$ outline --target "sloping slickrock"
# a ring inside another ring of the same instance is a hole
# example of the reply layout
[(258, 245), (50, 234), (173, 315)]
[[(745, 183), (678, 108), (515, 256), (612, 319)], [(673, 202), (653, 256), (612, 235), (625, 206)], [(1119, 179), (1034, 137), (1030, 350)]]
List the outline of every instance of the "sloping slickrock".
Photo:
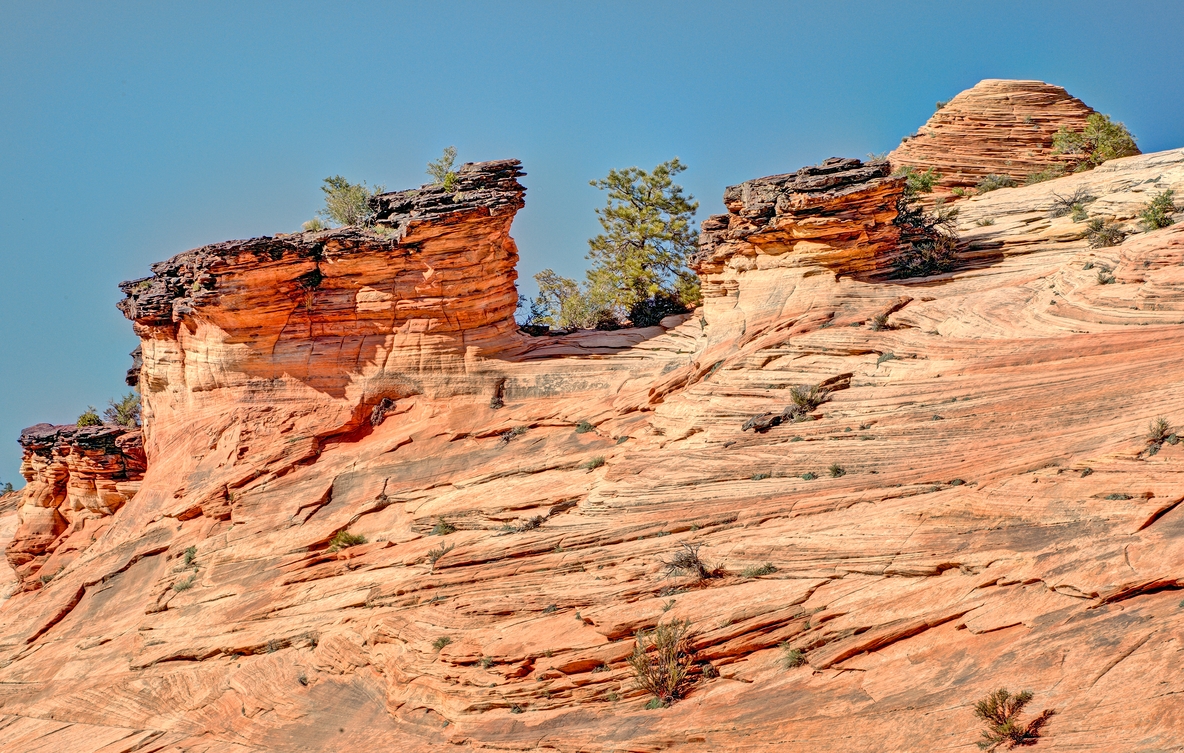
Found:
[[(967, 200), (959, 227), (970, 263), (948, 275), (896, 282), (844, 273), (841, 255), (763, 254), (749, 238), (704, 235), (704, 277), (719, 287), (695, 315), (671, 328), (515, 340), (459, 357), (446, 382), (428, 378), (443, 362), (403, 358), (417, 341), (388, 341), (399, 370), (426, 387), (401, 392), (376, 427), (368, 419), (379, 391), (352, 387), (385, 372), (351, 355), (336, 362), (351, 378), (336, 392), (274, 368), (280, 349), (237, 352), (249, 314), (235, 302), (236, 275), (253, 276), (259, 299), (277, 298), (310, 263), (287, 249), (267, 279), (243, 259), (183, 311), (136, 322), (143, 341), (148, 465), (139, 493), (111, 516), (111, 528), (40, 590), (15, 594), (0, 609), (0, 746), (40, 750), (64, 739), (76, 751), (127, 749), (186, 751), (430, 750), (691, 751), (866, 751), (971, 750), (980, 736), (972, 705), (995, 687), (1033, 690), (1032, 714), (1055, 709), (1036, 750), (1181, 750), (1184, 624), (1184, 442), (1147, 443), (1147, 424), (1158, 415), (1184, 426), (1184, 279), (1175, 273), (1181, 226), (1134, 236), (1117, 248), (1088, 250), (1079, 222), (1047, 216), (1055, 196), (1081, 186), (1096, 195), (1088, 210), (1128, 224), (1153, 191), (1184, 188), (1184, 149), (1114, 161), (1092, 172)], [(627, 667), (634, 632), (677, 618), (692, 621), (695, 681), (687, 699), (649, 710)], [(822, 383), (832, 392), (808, 417), (758, 434), (741, 430), (751, 416), (784, 411), (792, 386)], [(667, 563), (686, 541), (720, 574), (704, 581), (665, 575)], [(330, 349), (307, 348), (308, 372), (330, 375)], [(335, 552), (328, 542), (342, 530), (367, 540)], [(754, 202), (730, 191), (728, 225)], [(782, 645), (805, 652), (806, 665), (785, 669)], [(324, 271), (327, 290), (342, 290), (346, 276)], [(1116, 282), (1098, 284), (1097, 265), (1112, 267)], [(252, 385), (253, 371), (269, 372), (267, 391)]]
[(933, 197), (951, 198), (952, 188), (971, 190), (987, 175), (1007, 175), (1020, 184), (1030, 175), (1056, 165), (1072, 169), (1073, 157), (1054, 154), (1053, 135), (1063, 127), (1080, 132), (1094, 110), (1060, 87), (1037, 81), (987, 79), (960, 93), (933, 114), (917, 133), (904, 139), (887, 157), (895, 167), (909, 166), (922, 170), (932, 168), (943, 174)]

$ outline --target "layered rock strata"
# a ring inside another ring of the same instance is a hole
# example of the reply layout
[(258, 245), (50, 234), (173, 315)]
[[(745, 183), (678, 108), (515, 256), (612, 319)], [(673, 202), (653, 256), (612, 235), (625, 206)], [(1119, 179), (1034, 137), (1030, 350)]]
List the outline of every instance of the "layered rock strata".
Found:
[(921, 170), (932, 168), (943, 175), (935, 189), (934, 198), (955, 198), (951, 193), (954, 188), (972, 192), (977, 184), (988, 175), (1006, 175), (1021, 185), (1028, 176), (1056, 166), (1071, 169), (1076, 157), (1054, 154), (1053, 137), (1062, 127), (1077, 131), (1084, 130), (1087, 117), (1095, 111), (1060, 87), (1037, 81), (987, 79), (960, 93), (935, 112), (915, 134), (906, 138), (887, 158), (896, 167), (908, 166)]

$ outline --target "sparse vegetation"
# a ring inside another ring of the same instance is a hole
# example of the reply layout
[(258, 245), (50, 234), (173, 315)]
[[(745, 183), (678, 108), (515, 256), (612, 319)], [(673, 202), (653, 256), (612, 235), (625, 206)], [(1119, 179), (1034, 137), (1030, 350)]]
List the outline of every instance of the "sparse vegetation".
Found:
[(1113, 221), (1108, 221), (1102, 218), (1094, 218), (1089, 221), (1086, 233), (1090, 248), (1100, 248), (1117, 246), (1122, 243), (1126, 236), (1126, 232), (1122, 230), (1118, 223)]
[(1084, 221), (1088, 218), (1088, 213), (1082, 205), (1078, 204), (1071, 207), (1070, 216), (1072, 222), (1077, 223)]
[(330, 539), (328, 548), (330, 552), (336, 552), (351, 547), (362, 544), (367, 543), (366, 537), (360, 534), (356, 535), (344, 530), (338, 532)]
[(604, 456), (596, 456), (579, 465), (579, 468), (590, 471), (604, 466), (606, 462)]
[(494, 662), (492, 658), (488, 657), (483, 657), (479, 662), (480, 666), (484, 669), (488, 669), (493, 666)]
[(713, 577), (714, 571), (699, 557), (699, 551), (702, 545), (681, 542), (682, 549), (674, 554), (669, 561), (663, 560), (666, 578), (684, 574), (689, 575), (701, 581)]
[(1116, 279), (1109, 268), (1103, 267), (1096, 272), (1096, 279), (1099, 285), (1106, 285), (1115, 283)]
[(1029, 174), (1025, 179), (1024, 184), (1031, 185), (1043, 182), (1064, 176), (1067, 172), (1065, 166), (1059, 163), (1055, 163), (1037, 172)]
[(455, 548), (455, 544), (448, 544), (429, 550), (427, 556), (433, 570), (435, 565), (442, 557)]
[(105, 409), (103, 417), (106, 423), (132, 428), (140, 427), (141, 411), (140, 397), (136, 392), (132, 391), (118, 400), (113, 399), (109, 400), (109, 407)]
[(762, 472), (751, 475), (751, 480), (758, 481), (767, 479), (771, 477), (771, 474), (766, 472)]
[(931, 212), (925, 211), (919, 202), (919, 194), (931, 192), (941, 175), (930, 168), (923, 172), (918, 172), (911, 168), (905, 168), (895, 173), (906, 178), (905, 188), (897, 201), (897, 215), (893, 222), (901, 231), (901, 238), (895, 265), (894, 276), (901, 278), (931, 275), (951, 270), (956, 260), (957, 239), (955, 225), (958, 209), (946, 207), (941, 199), (937, 199)]
[(1112, 493), (1107, 495), (1106, 495), (1105, 499), (1109, 501), (1122, 501), (1131, 499), (1133, 497), (1131, 495), (1124, 493)]
[(947, 105), (949, 101), (937, 101), (935, 104), (935, 112), (939, 111)]
[(906, 178), (906, 191), (910, 191), (915, 194), (924, 193), (931, 193), (943, 175), (931, 167), (921, 172), (910, 166), (906, 166), (897, 170), (894, 175)]
[(975, 224), (980, 227), (993, 226), (995, 223), (995, 218), (981, 218), (977, 220)]
[(1146, 205), (1140, 214), (1141, 222), (1145, 230), (1149, 232), (1158, 229), (1165, 228), (1175, 223), (1171, 215), (1180, 210), (1174, 205), (1173, 199), (1174, 195), (1174, 190), (1167, 189), (1154, 196), (1150, 202)]
[(874, 316), (870, 327), (872, 331), (880, 331), (888, 329), (891, 329), (888, 318), (890, 316), (886, 313), (881, 313)]
[(793, 411), (795, 419), (800, 416), (804, 416), (818, 408), (822, 404), (826, 402), (829, 396), (829, 390), (819, 385), (799, 385), (790, 388), (790, 398), (793, 405)]
[(1154, 455), (1158, 453), (1164, 443), (1175, 445), (1179, 442), (1179, 438), (1175, 432), (1172, 426), (1165, 417), (1159, 416), (1150, 423), (1146, 440), (1148, 445), (1147, 451), (1148, 455)]
[(833, 478), (841, 477), (846, 473), (845, 469), (837, 463), (833, 463), (828, 469), (829, 475)]
[(184, 551), (184, 556), (183, 560), (185, 568), (186, 567), (194, 566), (195, 562), (196, 562), (197, 550), (196, 546), (189, 546)]
[(87, 410), (82, 413), (78, 418), (76, 424), (79, 427), (94, 426), (102, 425), (102, 420), (97, 411), (93, 406), (88, 406)]
[(887, 352), (880, 355), (877, 359), (877, 366), (878, 366), (887, 361), (897, 359), (893, 352)]
[(776, 567), (768, 562), (760, 566), (752, 566), (745, 568), (742, 572), (742, 577), (747, 578), (753, 578), (771, 574), (776, 572)]
[(781, 659), (782, 666), (786, 669), (792, 669), (804, 665), (806, 662), (805, 654), (801, 649), (793, 648), (788, 642), (784, 642), (778, 645), (783, 653)]
[(435, 184), (443, 187), (445, 191), (451, 193), (456, 190), (457, 173), (453, 169), (457, 151), (453, 145), (444, 149), (442, 155), (438, 160), (428, 163), (427, 174), (432, 177)]
[(991, 191), (1003, 188), (1015, 187), (1017, 184), (1013, 178), (1005, 174), (989, 174), (979, 181), (976, 187), (977, 193), (981, 195)]
[(1084, 205), (1096, 200), (1085, 187), (1078, 187), (1072, 193), (1065, 196), (1053, 193), (1054, 198), (1048, 213), (1050, 219), (1072, 214), (1076, 208), (1084, 211)]
[(810, 480), (814, 480), (818, 478), (817, 474), (810, 472), (806, 472), (801, 475), (801, 479), (809, 481)]
[(1133, 155), (1139, 153), (1134, 138), (1121, 122), (1113, 122), (1108, 116), (1098, 113), (1088, 115), (1086, 127), (1080, 133), (1064, 126), (1053, 136), (1054, 154), (1063, 154), (1076, 158), (1075, 172), (1091, 169), (1109, 160)]
[(1034, 744), (1039, 737), (1040, 731), (1053, 712), (1047, 709), (1026, 724), (1021, 724), (1018, 717), (1033, 697), (1032, 692), (1026, 690), (1013, 695), (1005, 689), (999, 688), (975, 704), (975, 715), (986, 724), (986, 728), (982, 733), (982, 739), (978, 744), (979, 749), (994, 750), (1003, 744), (1009, 749)]
[(595, 431), (595, 427), (591, 423), (586, 420), (581, 420), (577, 425), (575, 431), (578, 434), (588, 433)]
[(365, 227), (372, 224), (373, 212), (369, 202), (371, 197), (384, 191), (384, 186), (368, 187), (365, 183), (353, 184), (340, 175), (336, 175), (324, 179), (321, 189), (325, 195), (325, 207), (318, 212), (319, 216), (339, 225)]
[(328, 225), (319, 218), (315, 217), (307, 221), (302, 224), (302, 230), (306, 232), (317, 232), (328, 229)]
[(440, 636), (432, 644), (433, 649), (438, 652), (448, 645), (452, 643), (451, 637), (447, 636)]
[(647, 708), (662, 708), (684, 697), (692, 682), (690, 672), (693, 661), (693, 653), (688, 644), (690, 621), (673, 620), (669, 623), (657, 625), (653, 631), (639, 631), (636, 635), (635, 648), (628, 661), (633, 671), (637, 687), (652, 694), (653, 698)]
[(430, 531), (430, 535), (437, 536), (443, 536), (448, 535), (456, 531), (456, 527), (445, 520), (444, 518), (440, 517), (437, 522)]
[(193, 587), (196, 580), (196, 574), (191, 574), (188, 578), (174, 582), (172, 586), (173, 590), (178, 593), (188, 590)]
[(0, 484), (0, 494), (8, 494), (14, 492), (14, 485), (10, 482), (5, 482), (2, 484)]

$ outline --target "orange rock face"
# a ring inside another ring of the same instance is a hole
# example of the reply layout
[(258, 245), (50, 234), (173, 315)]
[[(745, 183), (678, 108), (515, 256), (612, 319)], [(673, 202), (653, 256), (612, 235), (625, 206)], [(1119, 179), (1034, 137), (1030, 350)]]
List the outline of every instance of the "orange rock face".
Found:
[(988, 79), (957, 95), (936, 112), (917, 133), (905, 139), (887, 158), (895, 167), (909, 166), (922, 170), (932, 168), (943, 175), (935, 189), (935, 197), (950, 198), (955, 187), (971, 191), (987, 175), (1007, 175), (1020, 184), (1030, 175), (1057, 165), (1071, 167), (1072, 157), (1054, 154), (1053, 136), (1062, 126), (1077, 131), (1084, 130), (1087, 117), (1095, 111), (1060, 87), (1041, 82)]
[[(1151, 187), (1184, 190), (1184, 149), (1115, 161), (1088, 173), (976, 197), (961, 204), (962, 270), (937, 277), (889, 282), (879, 273), (893, 249), (893, 201), (901, 186), (875, 166), (833, 163), (810, 175), (850, 181), (816, 192), (783, 175), (727, 191), (728, 214), (708, 221), (700, 260), (704, 308), (649, 329), (528, 339), (514, 330), (510, 217), (490, 208), (420, 215), (385, 236), (343, 231), (216, 245), (157, 267), (157, 279), (124, 285), (143, 348), (147, 467), (138, 493), (107, 517), (109, 528), (41, 588), (0, 602), (0, 744), (7, 750), (311, 751), (317, 750), (820, 751), (971, 750), (981, 731), (972, 706), (997, 686), (1035, 693), (1024, 719), (1053, 710), (1036, 750), (1180, 750), (1182, 740), (1184, 540), (1183, 445), (1170, 436), (1149, 443), (1148, 425), (1157, 415), (1184, 426), (1179, 378), (1184, 350), (1184, 225), (1133, 236), (1119, 247), (1088, 250), (1079, 222), (1048, 215), (1056, 196), (1087, 190), (1089, 213), (1132, 225)], [(628, 664), (637, 631), (689, 619), (689, 692), (667, 708), (649, 708)], [(744, 430), (750, 417), (784, 411), (797, 385), (828, 385), (826, 401), (762, 432)], [(710, 578), (667, 567), (684, 542), (698, 548)], [(470, 166), (474, 186), (502, 168)]]

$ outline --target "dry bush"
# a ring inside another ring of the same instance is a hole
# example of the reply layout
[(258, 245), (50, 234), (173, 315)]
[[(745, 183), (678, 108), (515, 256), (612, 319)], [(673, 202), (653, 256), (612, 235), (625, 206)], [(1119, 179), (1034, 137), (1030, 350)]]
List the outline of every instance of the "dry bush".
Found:
[(667, 577), (671, 577), (682, 574), (690, 575), (699, 580), (706, 580), (716, 575), (716, 570), (708, 566), (699, 556), (698, 552), (702, 545), (681, 542), (682, 550), (675, 553), (671, 559), (662, 563), (665, 567), (665, 573)]
[(690, 672), (693, 661), (693, 652), (690, 647), (688, 639), (690, 620), (675, 620), (669, 623), (657, 625), (653, 631), (639, 631), (636, 635), (635, 648), (628, 660), (634, 674), (637, 687), (654, 695), (651, 708), (665, 706), (685, 696), (692, 683)]

